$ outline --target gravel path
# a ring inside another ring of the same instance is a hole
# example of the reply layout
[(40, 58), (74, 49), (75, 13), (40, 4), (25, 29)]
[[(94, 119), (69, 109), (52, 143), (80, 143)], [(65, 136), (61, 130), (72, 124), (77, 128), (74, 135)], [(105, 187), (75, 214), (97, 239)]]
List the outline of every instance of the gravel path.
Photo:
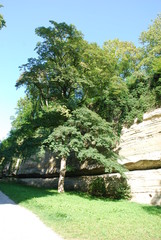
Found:
[(55, 233), (49, 228), (44, 225), (40, 220), (38, 217), (28, 210), (16, 204), (4, 194), (0, 191), (0, 240), (62, 240), (62, 238)]

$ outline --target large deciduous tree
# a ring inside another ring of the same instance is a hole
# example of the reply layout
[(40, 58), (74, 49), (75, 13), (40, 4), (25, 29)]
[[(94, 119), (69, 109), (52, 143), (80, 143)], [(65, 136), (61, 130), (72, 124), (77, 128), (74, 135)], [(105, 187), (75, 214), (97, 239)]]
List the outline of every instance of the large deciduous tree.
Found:
[(37, 59), (29, 58), (28, 63), (22, 66), (23, 71), (24, 71), (19, 80), (17, 81), (16, 86), (18, 87), (22, 85), (25, 85), (27, 93), (31, 98), (38, 99), (36, 100), (41, 102), (41, 106), (46, 106), (48, 107), (51, 103), (56, 102), (62, 103), (69, 108), (73, 108), (83, 97), (81, 90), (84, 85), (88, 84), (84, 76), (84, 66), (82, 63), (82, 54), (86, 47), (86, 43), (83, 39), (82, 34), (72, 25), (68, 25), (65, 23), (57, 23), (53, 21), (50, 21), (51, 25), (49, 28), (41, 27), (36, 29), (36, 33), (38, 36), (43, 38), (43, 42), (37, 44), (36, 48), (38, 55)]
[(156, 101), (156, 105), (159, 106), (161, 105), (161, 66), (160, 68), (161, 60), (161, 12), (157, 17), (152, 23), (149, 27), (148, 30), (141, 33), (140, 40), (143, 46), (142, 49), (142, 60), (140, 64), (141, 68), (145, 70), (147, 75), (149, 76), (150, 82), (150, 86), (154, 92), (155, 94)]
[(153, 61), (161, 57), (161, 12), (157, 17), (152, 23), (149, 27), (147, 31), (142, 32), (140, 36), (140, 40), (143, 46), (142, 49), (142, 59), (141, 66), (145, 66), (143, 67), (147, 69), (146, 70), (149, 74), (152, 70), (153, 66)]
[(87, 106), (92, 110), (96, 111), (100, 116), (110, 122), (115, 122), (115, 127), (119, 133), (120, 132), (123, 121), (125, 117), (128, 113), (128, 94), (129, 96), (128, 88), (126, 84), (127, 79), (135, 70), (140, 56), (139, 51), (133, 43), (125, 42), (116, 39), (110, 40), (104, 43), (103, 48), (101, 48), (96, 44), (90, 44), (86, 50), (84, 54), (85, 61), (86, 65), (86, 76), (92, 83), (89, 88), (88, 95), (86, 102)]

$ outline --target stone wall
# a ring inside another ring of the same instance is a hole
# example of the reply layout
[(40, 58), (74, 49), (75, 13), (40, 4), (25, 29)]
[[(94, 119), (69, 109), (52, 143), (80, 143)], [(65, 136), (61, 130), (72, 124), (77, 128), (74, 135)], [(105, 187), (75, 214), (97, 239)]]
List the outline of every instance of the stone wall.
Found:
[(126, 174), (128, 181), (129, 186), (130, 184), (132, 197), (131, 201), (142, 203), (145, 203), (155, 205), (161, 205), (161, 167), (160, 169), (142, 170), (130, 171), (126, 173)]
[[(154, 170), (144, 170), (130, 171), (126, 173), (127, 178), (127, 182), (129, 185), (131, 189), (131, 201), (137, 202), (140, 203), (144, 203), (154, 205), (161, 205), (161, 169), (156, 169)], [(70, 177), (66, 177), (65, 180), (65, 190), (72, 191), (76, 191), (89, 192), (89, 189), (92, 182), (94, 180), (97, 178), (104, 178), (105, 180), (106, 188), (107, 192), (111, 190), (111, 186), (109, 190), (109, 185), (115, 181), (115, 185), (117, 180), (117, 184), (118, 183), (120, 176), (119, 174), (104, 174), (102, 175), (90, 176)], [(52, 188), (56, 189), (58, 184), (58, 177), (53, 177), (55, 178), (19, 178), (18, 181), (26, 184), (38, 187)], [(111, 197), (112, 196), (112, 192), (109, 192), (109, 197), (111, 193)], [(119, 186), (119, 184), (116, 185)]]
[(143, 122), (139, 123), (140, 124), (135, 123), (129, 128), (123, 128), (119, 148), (119, 155), (123, 158), (119, 162), (131, 171), (126, 173), (128, 178), (128, 182), (131, 188), (132, 196), (132, 200), (137, 202), (144, 203), (161, 205), (161, 108), (152, 111), (143, 115)]
[[(49, 152), (46, 152), (44, 157), (40, 158), (38, 158), (34, 156), (29, 159), (26, 160), (20, 164), (19, 168), (16, 172), (16, 176), (21, 177), (43, 177), (49, 178), (54, 177), (58, 177), (59, 173), (60, 165), (60, 160), (56, 159), (55, 159), (53, 154)], [(82, 161), (80, 162), (79, 160), (75, 161), (75, 159), (71, 157), (71, 158), (67, 160), (67, 171), (66, 176), (73, 176), (92, 175), (96, 175), (105, 173), (105, 169), (104, 166), (97, 163), (93, 161)]]
[(143, 118), (143, 122), (142, 122), (138, 124), (137, 123), (133, 124), (130, 128), (123, 128), (119, 148), (119, 155), (123, 157), (120, 163), (127, 167), (129, 170), (146, 169), (154, 169), (161, 168), (161, 108), (153, 111), (149, 113), (144, 114)]
[(127, 172), (128, 182), (131, 187), (132, 195), (132, 200), (143, 203), (157, 204), (161, 204), (161, 107), (151, 112), (144, 114), (143, 118), (143, 122), (139, 123), (140, 124), (135, 123), (129, 128), (124, 128), (122, 131), (122, 135), (120, 140), (119, 151), (119, 155), (123, 158), (119, 162), (131, 171)]

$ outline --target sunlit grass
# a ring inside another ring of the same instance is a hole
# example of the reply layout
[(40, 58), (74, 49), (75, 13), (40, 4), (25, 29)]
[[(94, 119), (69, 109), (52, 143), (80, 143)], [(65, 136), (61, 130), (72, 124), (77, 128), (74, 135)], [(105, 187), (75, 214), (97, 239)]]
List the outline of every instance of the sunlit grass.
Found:
[(11, 183), (0, 183), (0, 189), (16, 202), (31, 210), (35, 213), (49, 226), (66, 239), (84, 239), (99, 240), (103, 239), (112, 240), (161, 240), (161, 208), (152, 206), (138, 204), (126, 201), (113, 201), (105, 199), (99, 199), (90, 197), (84, 194), (72, 193), (59, 194), (54, 190), (39, 189)]

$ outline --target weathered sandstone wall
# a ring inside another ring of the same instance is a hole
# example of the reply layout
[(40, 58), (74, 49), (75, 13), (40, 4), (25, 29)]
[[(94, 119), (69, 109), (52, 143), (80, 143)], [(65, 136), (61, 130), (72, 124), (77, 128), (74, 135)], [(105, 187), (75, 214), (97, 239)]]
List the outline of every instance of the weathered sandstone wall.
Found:
[(132, 196), (132, 200), (143, 203), (157, 204), (161, 204), (161, 108), (152, 111), (143, 115), (143, 122), (133, 124), (129, 129), (125, 128), (123, 129), (121, 139), (120, 138), (119, 155), (123, 158), (119, 162), (131, 171), (126, 173), (128, 178), (128, 182), (131, 187)]
[(132, 201), (140, 203), (144, 203), (154, 205), (161, 205), (161, 167), (160, 169), (142, 170), (130, 171), (126, 173), (127, 178), (128, 180), (128, 184), (130, 185), (132, 197), (131, 201)]
[(129, 170), (146, 169), (152, 169), (161, 168), (161, 108), (153, 111), (149, 113), (144, 114), (143, 118), (143, 122), (142, 122), (138, 124), (136, 123), (132, 125), (129, 129), (125, 128), (123, 129), (122, 134), (120, 141), (119, 151), (119, 155), (123, 157), (120, 163), (127, 167)]

